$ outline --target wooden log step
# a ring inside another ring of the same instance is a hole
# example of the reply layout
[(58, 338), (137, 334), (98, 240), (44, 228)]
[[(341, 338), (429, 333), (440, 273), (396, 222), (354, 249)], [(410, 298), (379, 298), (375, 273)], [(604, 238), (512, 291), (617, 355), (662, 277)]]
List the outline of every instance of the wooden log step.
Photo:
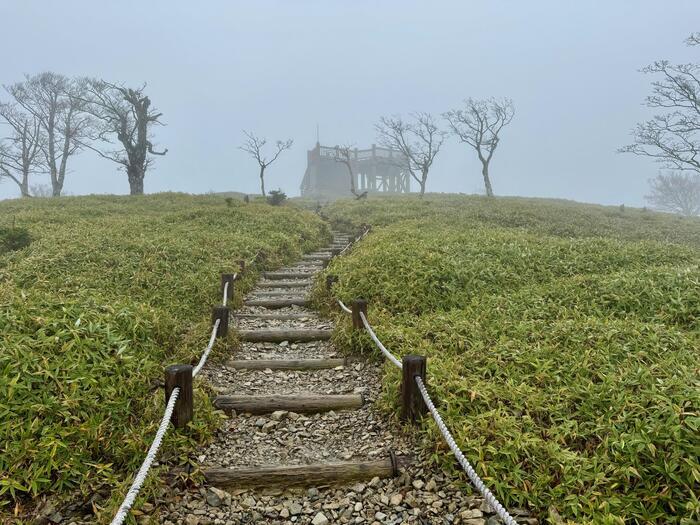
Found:
[(287, 360), (279, 359), (267, 359), (231, 360), (227, 361), (226, 366), (235, 369), (264, 370), (268, 369), (275, 370), (304, 370), (331, 369), (348, 365), (348, 358), (331, 358), (327, 359), (291, 359)]
[(243, 319), (277, 320), (291, 320), (311, 318), (315, 316), (313, 313), (288, 313), (256, 314), (240, 314), (234, 313), (232, 317)]
[(278, 272), (266, 272), (262, 275), (267, 279), (275, 280), (296, 279), (308, 279), (309, 277), (313, 277), (313, 272), (276, 271)]
[(262, 287), (271, 288), (291, 288), (304, 287), (313, 285), (313, 281), (309, 280), (300, 280), (296, 281), (287, 281), (265, 282), (259, 282), (258, 286)]
[(253, 291), (249, 294), (256, 296), (261, 297), (281, 297), (293, 295), (298, 295), (304, 292), (302, 290), (281, 290), (277, 291)]
[(296, 298), (260, 299), (252, 299), (244, 301), (244, 306), (254, 306), (270, 308), (281, 308), (291, 306), (307, 306), (310, 302), (308, 299), (301, 297)]
[(238, 330), (239, 337), (242, 341), (255, 342), (280, 342), (284, 341), (297, 342), (301, 342), (329, 340), (332, 334), (332, 329), (311, 329), (305, 328), (303, 329), (267, 329), (245, 330)]
[(312, 254), (307, 254), (309, 255), (304, 255), (302, 256), (302, 260), (307, 261), (322, 261), (329, 260), (332, 256), (332, 254), (320, 254), (316, 255)]
[(292, 486), (313, 486), (327, 484), (334, 484), (360, 480), (370, 480), (376, 477), (383, 478), (395, 477), (399, 475), (399, 470), (410, 463), (410, 458), (403, 456), (396, 456), (392, 452), (386, 458), (368, 461), (356, 462), (350, 461), (299, 465), (260, 466), (229, 468), (206, 468), (202, 470), (207, 483), (221, 488), (236, 489), (243, 487)]
[(214, 406), (229, 414), (233, 411), (255, 414), (263, 414), (281, 410), (303, 413), (316, 413), (334, 410), (353, 409), (361, 408), (364, 398), (359, 394), (325, 395), (321, 394), (294, 394), (292, 395), (219, 395), (214, 400)]

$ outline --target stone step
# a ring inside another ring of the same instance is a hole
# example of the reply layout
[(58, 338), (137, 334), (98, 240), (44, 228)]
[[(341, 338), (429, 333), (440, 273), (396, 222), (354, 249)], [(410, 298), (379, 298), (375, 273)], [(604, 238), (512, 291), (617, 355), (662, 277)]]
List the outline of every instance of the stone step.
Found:
[(253, 342), (281, 342), (283, 341), (296, 342), (321, 341), (330, 339), (333, 331), (329, 329), (258, 329), (256, 330), (238, 330), (239, 338), (244, 341)]

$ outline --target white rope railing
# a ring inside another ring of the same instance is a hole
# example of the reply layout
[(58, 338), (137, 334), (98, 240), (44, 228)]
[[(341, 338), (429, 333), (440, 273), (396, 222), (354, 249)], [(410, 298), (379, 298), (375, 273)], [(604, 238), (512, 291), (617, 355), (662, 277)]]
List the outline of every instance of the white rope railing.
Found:
[(352, 310), (345, 305), (340, 299), (337, 299), (337, 301), (339, 305), (342, 310), (343, 311), (349, 314), (353, 313), (352, 312)]
[(402, 365), (401, 361), (389, 351), (385, 347), (378, 338), (373, 330), (369, 324), (363, 312), (360, 312), (359, 314), (365, 328), (374, 342), (387, 359), (399, 368), (401, 369)]
[[(162, 441), (167, 430), (180, 391), (179, 387), (175, 387), (172, 391), (157, 433), (141, 466), (125, 498), (112, 521), (110, 525), (122, 525), (140, 490), (146, 478), (159, 449)], [(216, 318), (208, 344), (197, 366), (193, 368), (192, 375), (194, 377), (199, 373), (205, 364), (209, 355), (212, 350), (221, 320)]]
[[(506, 525), (518, 525), (515, 520), (483, 482), (459, 448), (454, 438), (442, 419), (429, 395), (425, 386), (420, 376), (415, 376), (415, 381), (423, 399), (445, 440), (472, 483), (476, 489), (480, 492), (486, 501)], [(372, 328), (363, 312), (359, 312), (364, 328), (379, 349), (390, 362), (399, 368), (403, 369), (402, 362), (383, 345)], [(348, 308), (341, 300), (337, 299), (338, 304), (345, 313), (352, 313), (352, 309)], [(369, 228), (355, 241), (359, 241), (367, 235)], [(341, 253), (348, 249), (351, 245), (350, 243)]]
[(192, 376), (195, 377), (200, 371), (204, 365), (213, 347), (216, 337), (219, 325), (220, 325), (221, 319), (216, 319), (212, 331), (209, 342), (197, 366), (193, 368)]
[(507, 525), (517, 525), (517, 523), (493, 494), (485, 485), (464, 455), (456, 443), (453, 437), (434, 405), (420, 376), (415, 376), (414, 378), (424, 401), (449, 447), (473, 484), (496, 513), (503, 521)]
[[(228, 301), (228, 297), (229, 293), (228, 294), (229, 286), (229, 281), (226, 281), (224, 287), (223, 291), (222, 306), (226, 306)], [(234, 281), (238, 278), (238, 273), (234, 273), (231, 280)]]
[(229, 282), (227, 281), (224, 286), (222, 302), (222, 305), (225, 306), (227, 305), (228, 295)]
[(135, 477), (133, 482), (112, 521), (110, 525), (122, 525), (126, 518), (145, 480), (160, 447), (162, 441), (168, 428), (172, 415), (180, 391), (178, 386), (172, 390), (162, 419), (155, 437), (140, 468)]

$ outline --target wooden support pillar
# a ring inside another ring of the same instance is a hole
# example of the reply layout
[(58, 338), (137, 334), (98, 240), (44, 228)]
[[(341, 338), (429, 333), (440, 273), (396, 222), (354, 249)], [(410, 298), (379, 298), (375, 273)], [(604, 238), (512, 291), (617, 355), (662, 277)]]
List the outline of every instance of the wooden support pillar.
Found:
[(220, 321), (216, 337), (218, 338), (222, 337), (226, 337), (228, 333), (229, 320), (230, 314), (230, 309), (225, 306), (221, 305), (213, 308), (212, 315), (212, 325), (216, 322), (217, 318)]
[[(221, 273), (221, 293), (223, 294), (224, 290), (227, 290), (226, 295), (226, 299), (229, 300), (232, 298), (234, 289), (234, 274), (226, 273)], [(228, 284), (228, 288), (226, 289), (226, 284)]]
[(402, 407), (401, 414), (401, 418), (406, 421), (416, 422), (427, 413), (428, 409), (424, 402), (415, 380), (415, 376), (419, 376), (426, 385), (426, 356), (407, 355), (402, 358), (402, 374), (401, 397)]
[(165, 400), (167, 404), (174, 389), (179, 387), (179, 394), (172, 414), (171, 421), (176, 428), (182, 428), (186, 426), (188, 422), (192, 420), (193, 416), (193, 379), (192, 375), (193, 367), (190, 365), (171, 365), (165, 368)]
[(364, 330), (364, 325), (360, 316), (360, 313), (363, 313), (367, 318), (367, 301), (363, 299), (357, 299), (353, 301), (351, 307), (352, 311), (352, 315), (353, 329), (357, 331), (358, 330)]

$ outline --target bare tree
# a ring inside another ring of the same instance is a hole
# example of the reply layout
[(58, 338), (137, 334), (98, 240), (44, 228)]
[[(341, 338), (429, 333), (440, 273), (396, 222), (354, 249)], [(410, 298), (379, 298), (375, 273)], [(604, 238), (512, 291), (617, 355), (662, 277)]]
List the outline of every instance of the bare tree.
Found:
[(1, 138), (0, 147), (0, 178), (6, 178), (12, 180), (18, 185), (22, 198), (31, 196), (29, 187), (30, 175), (41, 172), (44, 168), (43, 159), (41, 152), (45, 142), (40, 123), (36, 117), (20, 110), (16, 104), (2, 103), (0, 107), (0, 116), (9, 129), (9, 135)]
[(42, 151), (51, 180), (53, 196), (60, 196), (63, 189), (69, 158), (82, 148), (83, 142), (90, 133), (92, 120), (84, 110), (83, 87), (81, 83), (56, 73), (46, 72), (32, 76), (26, 76), (25, 81), (6, 87), (8, 92), (20, 106), (34, 117), (40, 124), (46, 137), (42, 144)]
[(267, 142), (265, 138), (256, 136), (253, 132), (243, 131), (246, 137), (245, 143), (238, 148), (250, 154), (259, 164), (259, 174), (261, 186), (261, 192), (263, 196), (266, 196), (264, 178), (264, 174), (267, 167), (277, 160), (282, 152), (291, 148), (293, 144), (293, 140), (289, 139), (285, 141), (276, 141), (275, 146), (275, 150), (271, 157), (266, 156), (263, 150)]
[[(646, 98), (646, 106), (662, 111), (650, 120), (637, 125), (633, 132), (634, 144), (623, 147), (619, 151), (653, 158), (664, 166), (681, 171), (688, 170), (700, 173), (700, 64), (689, 63), (673, 65), (664, 60), (656, 62), (642, 69), (642, 72), (660, 75), (660, 79), (652, 83), (652, 94)], [(688, 46), (700, 46), (700, 33), (695, 33), (686, 40)]]
[(345, 145), (343, 146), (336, 146), (335, 151), (334, 160), (345, 165), (348, 171), (350, 180), (350, 191), (358, 200), (366, 197), (368, 192), (366, 191), (360, 194), (357, 193), (355, 185), (355, 174), (352, 167), (351, 156), (352, 145)]
[(399, 151), (402, 155), (403, 163), (401, 167), (407, 170), (413, 179), (420, 184), (420, 196), (424, 196), (426, 183), (430, 168), (444, 141), (445, 133), (439, 129), (431, 114), (419, 112), (410, 115), (412, 121), (406, 122), (400, 116), (388, 117), (381, 117), (379, 123), (375, 127), (378, 134), (379, 142), (384, 146)]
[(482, 164), (482, 174), (487, 197), (492, 197), (494, 195), (490, 178), (489, 169), (493, 155), (500, 141), (501, 130), (512, 121), (514, 114), (514, 106), (512, 100), (507, 98), (499, 99), (492, 98), (484, 100), (477, 100), (469, 98), (464, 101), (464, 108), (451, 110), (443, 114), (453, 135), (457, 137), (460, 142), (467, 144), (476, 150), (478, 157)]
[(661, 173), (649, 181), (651, 188), (651, 193), (644, 198), (656, 209), (688, 216), (695, 216), (700, 215), (700, 173), (669, 172), (665, 174)]
[(119, 147), (111, 150), (104, 150), (89, 146), (101, 156), (122, 166), (127, 174), (131, 195), (142, 195), (144, 191), (144, 181), (147, 170), (153, 163), (152, 155), (164, 156), (168, 150), (157, 151), (152, 141), (151, 128), (155, 125), (162, 125), (159, 119), (163, 115), (152, 107), (150, 98), (144, 94), (145, 84), (135, 89), (114, 84), (101, 80), (94, 79), (85, 81), (87, 110), (98, 122), (96, 133), (93, 138), (105, 144), (113, 144), (116, 137)]

